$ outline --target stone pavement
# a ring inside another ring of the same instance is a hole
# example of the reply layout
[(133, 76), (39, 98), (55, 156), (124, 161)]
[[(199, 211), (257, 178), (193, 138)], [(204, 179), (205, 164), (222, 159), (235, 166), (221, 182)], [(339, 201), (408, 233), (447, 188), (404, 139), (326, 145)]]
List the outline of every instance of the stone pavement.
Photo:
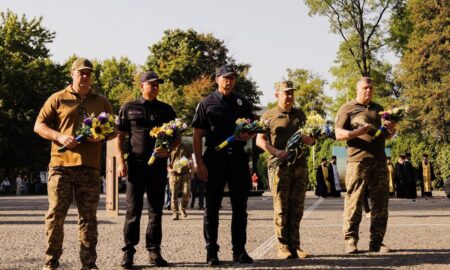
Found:
[[(312, 254), (310, 258), (302, 260), (280, 260), (276, 258), (272, 222), (272, 201), (270, 196), (254, 197), (249, 198), (249, 214), (247, 251), (256, 259), (253, 265), (247, 266), (231, 263), (230, 234), (231, 208), (228, 198), (224, 199), (220, 225), (219, 242), (221, 249), (218, 257), (225, 262), (220, 268), (239, 269), (243, 268), (254, 269), (450, 269), (450, 202), (442, 192), (434, 192), (435, 197), (427, 200), (420, 198), (416, 201), (394, 199), (390, 200), (390, 215), (385, 243), (394, 249), (394, 253), (386, 254), (368, 253), (369, 219), (364, 216), (361, 224), (359, 248), (364, 252), (350, 256), (343, 254), (342, 218), (343, 198), (318, 199), (312, 192), (307, 192), (306, 207), (307, 211), (301, 225), (302, 248)], [(43, 262), (44, 244), (44, 215), (47, 208), (47, 198), (43, 196), (1, 196), (0, 201), (0, 269), (5, 270), (41, 269)], [(206, 268), (204, 243), (202, 231), (202, 211), (189, 209), (187, 218), (176, 221), (171, 221), (171, 213), (166, 210), (163, 219), (163, 239), (162, 254), (170, 263), (169, 269), (191, 269)], [(124, 218), (125, 199), (122, 193), (120, 199), (121, 216), (117, 217), (107, 217), (104, 205), (104, 195), (101, 199), (98, 214), (99, 225), (98, 266), (102, 269), (120, 269), (118, 265), (121, 259), (122, 229)], [(77, 230), (77, 210), (72, 206), (66, 221), (64, 247), (60, 269), (79, 269)], [(141, 234), (141, 242), (138, 247), (135, 259), (136, 269), (150, 269), (144, 247), (144, 238)], [(144, 214), (140, 232), (145, 232), (147, 221)]]

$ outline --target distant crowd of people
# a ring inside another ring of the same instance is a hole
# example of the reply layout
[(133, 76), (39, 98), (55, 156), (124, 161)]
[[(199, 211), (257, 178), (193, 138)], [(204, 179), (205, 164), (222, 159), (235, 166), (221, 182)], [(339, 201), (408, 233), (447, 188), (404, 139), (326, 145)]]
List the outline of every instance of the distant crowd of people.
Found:
[[(387, 165), (389, 173), (389, 194), (398, 198), (403, 198), (410, 199), (414, 201), (417, 197), (417, 187), (421, 192), (421, 196), (426, 198), (432, 196), (433, 182), (436, 178), (434, 171), (433, 164), (428, 159), (428, 155), (424, 154), (421, 162), (416, 167), (411, 163), (411, 153), (399, 154), (398, 161), (393, 165), (391, 157), (387, 157)], [(323, 198), (330, 197), (341, 197), (341, 192), (340, 179), (337, 171), (336, 156), (332, 156), (331, 162), (329, 164), (326, 158), (322, 158), (321, 163), (316, 170), (316, 186), (315, 195)], [(368, 199), (370, 196), (366, 187), (364, 198), (364, 208), (366, 213), (370, 213), (370, 208), (368, 205)]]
[(14, 180), (8, 178), (8, 176), (5, 177), (0, 184), (0, 193), (7, 194), (14, 194), (18, 195), (27, 194), (31, 195), (38, 194), (46, 194), (46, 188), (45, 184), (43, 184), (39, 178), (32, 177), (30, 178), (26, 175), (19, 174)]

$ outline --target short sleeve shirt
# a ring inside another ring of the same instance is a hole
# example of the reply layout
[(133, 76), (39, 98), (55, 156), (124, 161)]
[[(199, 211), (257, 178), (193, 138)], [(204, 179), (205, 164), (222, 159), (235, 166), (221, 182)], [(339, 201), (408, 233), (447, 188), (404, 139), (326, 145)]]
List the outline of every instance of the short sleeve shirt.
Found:
[[(170, 156), (170, 160), (169, 165), (173, 168), (175, 164), (176, 163), (181, 159), (184, 157), (188, 159), (190, 159), (193, 152), (191, 146), (185, 143), (180, 143), (176, 148), (171, 150)], [(189, 169), (187, 166), (182, 168), (177, 172), (180, 173), (189, 173)]]
[[(232, 92), (229, 96), (224, 96), (221, 92), (216, 91), (201, 101), (197, 107), (191, 127), (203, 129), (206, 133), (206, 146), (214, 148), (229, 137), (234, 134), (236, 125), (235, 123), (238, 118), (254, 119), (254, 116), (252, 112), (252, 106), (246, 101)], [(229, 147), (241, 147), (245, 146), (246, 142), (238, 141), (234, 141)]]
[(386, 155), (384, 151), (386, 138), (384, 132), (372, 142), (372, 137), (381, 126), (381, 117), (378, 113), (383, 111), (382, 105), (372, 102), (367, 105), (361, 104), (354, 100), (343, 105), (338, 111), (335, 122), (335, 127), (347, 130), (354, 130), (368, 122), (372, 128), (370, 132), (349, 140), (347, 142), (347, 147), (348, 161), (351, 162), (361, 161), (365, 159), (386, 160)]
[[(304, 112), (299, 109), (295, 108), (288, 112), (279, 107), (277, 107), (266, 111), (262, 116), (261, 120), (268, 122), (270, 130), (269, 137), (270, 142), (275, 148), (283, 150), (285, 149), (287, 142), (290, 138), (300, 127), (304, 125), (306, 118)], [(275, 159), (275, 156), (271, 155), (269, 158), (269, 163)], [(304, 161), (306, 161), (304, 154), (301, 159)]]
[[(65, 89), (57, 92), (50, 96), (42, 107), (38, 116), (36, 122), (44, 123), (51, 128), (63, 134), (75, 136), (77, 131), (85, 117), (93, 113), (98, 116), (101, 112), (112, 113), (112, 107), (107, 98), (99, 94), (92, 90), (85, 97), (81, 98), (79, 94), (70, 86)], [(50, 167), (62, 166), (67, 167), (84, 165), (99, 169), (100, 164), (101, 142), (84, 142), (60, 154), (57, 149), (61, 146), (58, 142), (52, 141)]]
[(156, 139), (149, 135), (152, 128), (161, 126), (166, 123), (175, 119), (176, 115), (172, 107), (169, 105), (156, 99), (149, 101), (142, 98), (126, 103), (120, 110), (116, 123), (119, 131), (128, 133), (129, 136), (128, 147), (129, 152), (132, 153), (146, 156), (150, 156), (154, 148)]

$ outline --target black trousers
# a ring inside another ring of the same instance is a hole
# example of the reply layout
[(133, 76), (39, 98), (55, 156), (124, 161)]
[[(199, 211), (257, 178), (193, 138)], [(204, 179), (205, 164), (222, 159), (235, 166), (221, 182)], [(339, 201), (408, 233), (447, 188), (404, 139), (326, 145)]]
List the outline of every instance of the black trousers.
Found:
[(213, 251), (219, 251), (219, 245), (217, 244), (219, 220), (219, 211), (224, 191), (224, 186), (228, 183), (232, 212), (231, 234), (232, 238), (233, 254), (240, 254), (245, 250), (246, 238), (247, 216), (247, 202), (251, 186), (251, 180), (248, 162), (248, 158), (244, 150), (240, 149), (224, 149), (218, 152), (212, 149), (205, 152), (204, 159), (208, 172), (208, 178), (206, 196), (206, 205), (204, 217), (204, 235), (207, 249)]
[(124, 252), (135, 253), (134, 246), (139, 243), (140, 227), (140, 222), (143, 206), (144, 193), (147, 192), (148, 210), (148, 214), (149, 220), (146, 232), (146, 249), (149, 251), (160, 251), (162, 236), (161, 220), (162, 218), (165, 188), (167, 179), (167, 159), (158, 159), (151, 166), (147, 165), (148, 158), (138, 158), (131, 155), (128, 159), (128, 166), (129, 172), (126, 189), (126, 200), (127, 204), (126, 217), (124, 227), (124, 239), (125, 245), (122, 249)]
[(198, 197), (199, 201), (198, 206), (201, 208), (205, 207), (204, 206), (204, 200), (206, 188), (206, 183), (198, 178), (196, 175), (195, 177), (191, 179), (191, 208), (193, 208), (195, 204), (196, 197)]

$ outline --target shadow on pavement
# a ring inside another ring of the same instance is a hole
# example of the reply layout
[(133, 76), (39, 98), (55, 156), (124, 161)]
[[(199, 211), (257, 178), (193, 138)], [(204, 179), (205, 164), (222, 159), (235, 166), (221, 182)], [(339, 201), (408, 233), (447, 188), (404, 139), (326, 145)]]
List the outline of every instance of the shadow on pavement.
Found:
[[(333, 268), (340, 267), (347, 268), (345, 267), (361, 269), (395, 269), (396, 267), (407, 266), (415, 266), (427, 264), (438, 265), (446, 265), (450, 264), (450, 249), (403, 249), (401, 250), (395, 250), (388, 254), (382, 254), (370, 252), (362, 252), (357, 255), (319, 255), (300, 261), (300, 265), (305, 266), (320, 266), (324, 267), (328, 266)], [(408, 251), (408, 254), (403, 253)], [(270, 263), (271, 259), (267, 261)]]
[[(38, 224), (44, 225), (45, 223), (44, 219), (41, 221), (34, 221), (36, 220), (30, 221), (0, 221), (0, 225), (40, 225)], [(66, 225), (77, 225), (78, 223), (78, 221), (74, 220), (67, 220), (63, 223)], [(116, 222), (106, 221), (99, 220), (98, 223), (99, 224), (106, 224), (108, 225), (117, 224)]]

